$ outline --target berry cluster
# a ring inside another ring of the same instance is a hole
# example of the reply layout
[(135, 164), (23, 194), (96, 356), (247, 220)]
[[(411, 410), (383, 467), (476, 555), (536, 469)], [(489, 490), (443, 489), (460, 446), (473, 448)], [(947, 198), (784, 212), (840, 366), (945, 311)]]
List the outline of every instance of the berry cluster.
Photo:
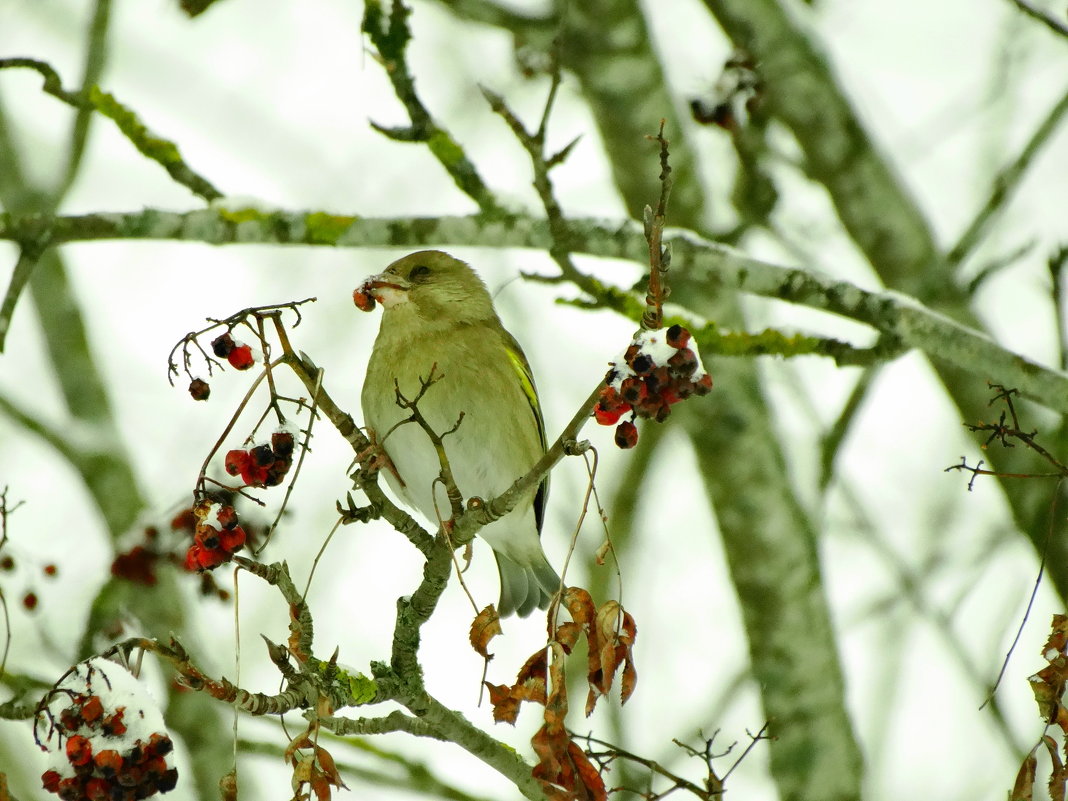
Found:
[(97, 658), (77, 667), (51, 695), (52, 700), (60, 698), (67, 704), (58, 713), (46, 703), (44, 711), (51, 723), (45, 743), (36, 740), (42, 749), (51, 753), (51, 765), (42, 775), (43, 788), (67, 801), (132, 801), (167, 792), (176, 786), (177, 771), (166, 759), (173, 749), (173, 743), (164, 731), (162, 718), (154, 703), (134, 677), (118, 665)]
[(211, 344), (213, 352), (217, 357), (226, 359), (236, 370), (247, 370), (254, 364), (256, 359), (251, 346), (234, 339), (231, 333), (227, 332), (214, 339)]
[(612, 362), (606, 377), (606, 385), (594, 409), (594, 416), (600, 425), (615, 425), (624, 414), (631, 413), (631, 419), (618, 424), (615, 435), (615, 444), (621, 448), (631, 448), (637, 443), (638, 433), (632, 419), (636, 417), (651, 418), (660, 423), (668, 417), (672, 405), (693, 395), (706, 395), (712, 388), (712, 377), (705, 372), (687, 329), (677, 324), (664, 331), (642, 331), (634, 338), (622, 357)]
[(188, 571), (210, 570), (229, 561), (235, 553), (244, 547), (247, 537), (246, 532), (238, 523), (238, 518), (233, 506), (225, 505), (209, 500), (203, 500), (194, 507), (194, 513), (196, 520), (194, 543), (188, 550), (185, 559), (184, 566)]
[(284, 429), (272, 434), (271, 443), (258, 445), (246, 450), (237, 449), (228, 451), (224, 461), (226, 472), (233, 476), (240, 475), (246, 486), (263, 487), (275, 486), (281, 483), (292, 464), (294, 448), (294, 436), (292, 432)]

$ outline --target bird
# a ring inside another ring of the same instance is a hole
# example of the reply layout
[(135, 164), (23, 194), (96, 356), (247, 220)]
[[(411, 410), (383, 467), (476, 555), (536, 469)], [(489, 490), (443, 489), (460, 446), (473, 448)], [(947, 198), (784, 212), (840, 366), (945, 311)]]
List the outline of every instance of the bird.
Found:
[[(364, 422), (395, 469), (381, 471), (394, 493), (432, 522), (449, 519), (452, 511), (440, 479), (440, 459), (427, 432), (415, 423), (400, 424), (412, 414), (398, 404), (398, 392), (409, 401), (416, 398), (433, 373), (434, 380), (416, 404), (423, 417), (442, 441), (456, 485), (463, 497), (495, 498), (531, 469), (546, 451), (545, 429), (534, 379), (523, 349), (498, 318), (487, 286), (468, 264), (442, 251), (426, 250), (407, 255), (391, 263), (383, 272), (368, 277), (357, 293), (364, 292), (384, 307), (361, 393)], [(562, 582), (546, 558), (540, 537), (545, 517), (549, 485), (547, 476), (507, 514), (477, 532), (495, 553), (500, 580), (499, 617), (530, 615), (536, 608), (545, 609)]]

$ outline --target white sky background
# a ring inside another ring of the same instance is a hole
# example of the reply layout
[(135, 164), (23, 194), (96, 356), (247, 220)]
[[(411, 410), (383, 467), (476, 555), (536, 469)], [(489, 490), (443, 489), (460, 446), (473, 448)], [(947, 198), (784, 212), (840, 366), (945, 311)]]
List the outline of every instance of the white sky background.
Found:
[[(406, 122), (376, 62), (363, 51), (359, 3), (227, 0), (193, 22), (162, 0), (116, 3), (109, 65), (101, 82), (157, 133), (178, 142), (186, 161), (225, 191), (282, 207), (381, 216), (472, 212), (473, 208), (423, 148), (387, 142), (366, 124)], [(185, 332), (246, 306), (317, 296), (293, 342), (327, 370), (326, 387), (358, 418), (359, 384), (379, 318), (353, 309), (350, 290), (402, 252), (115, 242), (69, 246), (63, 251), (88, 311), (91, 341), (109, 380), (124, 438), (153, 507), (163, 513), (187, 497), (204, 456), (249, 380), (233, 371), (213, 380), (211, 403), (197, 404), (165, 382), (167, 353)], [(812, 20), (868, 125), (908, 182), (944, 243), (951, 245), (986, 195), (988, 175), (1018, 150), (1067, 85), (1068, 43), (1018, 15), (1005, 0), (822, 1)], [(910, 354), (882, 371), (838, 463), (876, 535), (913, 571), (936, 564), (923, 590), (930, 606), (945, 610), (981, 676), (996, 674), (1038, 568), (1032, 550), (1013, 532), (995, 484), (981, 481), (969, 495), (965, 477), (941, 469), (977, 450), (921, 358)], [(853, 717), (867, 755), (870, 798), (1004, 798), (1019, 761), (978, 707), (983, 697), (934, 627), (918, 619), (856, 513), (837, 491), (821, 515), (826, 586), (839, 629)], [(665, 447), (641, 521), (642, 547), (624, 567), (626, 605), (637, 618), (639, 686), (623, 714), (635, 751), (669, 762), (677, 753), (669, 740), (721, 729), (720, 742), (742, 741), (764, 723), (753, 686), (729, 689), (746, 666), (747, 646), (709, 512), (682, 436)], [(21, 571), (0, 577), (11, 607), (31, 583), (43, 600), (35, 617), (13, 611), (12, 670), (57, 676), (66, 668), (85, 610), (107, 569), (103, 528), (72, 475), (44, 448), (0, 418), (0, 482), (27, 505), (12, 519), (11, 546)], [(507, 34), (457, 24), (434, 3), (415, 5), (412, 62), (423, 99), (472, 155), (490, 184), (514, 205), (536, 210), (526, 158), (477, 93), (478, 82), (500, 91), (527, 120), (536, 120), (545, 87), (516, 76)], [(609, 314), (587, 315), (553, 304), (559, 290), (511, 281), (521, 270), (552, 270), (545, 254), (453, 249), (501, 291), (497, 309), (524, 345), (538, 378), (549, 430), (558, 431), (628, 339), (632, 325)], [(978, 306), (1004, 343), (1033, 358), (1049, 362), (1055, 351), (1044, 258), (1063, 235), (1068, 137), (1062, 130), (1040, 155), (984, 253), (992, 257), (1035, 239), (1031, 253), (987, 283)], [(368, 660), (387, 658), (395, 597), (414, 588), (420, 562), (409, 544), (387, 528), (352, 526), (338, 533), (319, 567), (312, 596), (319, 656), (340, 645), (342, 661), (366, 671)], [(815, 358), (763, 363), (802, 498), (815, 499), (818, 428), (833, 421), (858, 373)], [(201, 206), (99, 117), (66, 213)], [(303, 578), (347, 488), (348, 447), (323, 424), (292, 504), (294, 525), (281, 529), (267, 559), (286, 559)], [(6, 0), (0, 6), (0, 55), (47, 59), (73, 88), (80, 76), (88, 1)], [(490, 707), (475, 708), (481, 662), (465, 644), (471, 609), (458, 587), (450, 587), (424, 637), (429, 689), (480, 725), (492, 727)], [(565, 81), (552, 134), (556, 145), (585, 135), (555, 181), (566, 211), (615, 218), (622, 212), (593, 128), (571, 79)], [(729, 49), (697, 0), (648, 3), (680, 104), (714, 80)], [(876, 287), (872, 273), (830, 221), (826, 197), (781, 168), (779, 225), (820, 270)], [(70, 110), (39, 91), (40, 77), (27, 71), (3, 71), (0, 95), (34, 176), (54, 176), (64, 157)], [(19, 306), (0, 367), (0, 391), (62, 424), (62, 409), (28, 302)], [(1043, 666), (1037, 654), (1056, 603), (1042, 591), (1000, 692), (1018, 744), (1031, 746), (1041, 728), (1025, 677)], [(278, 685), (258, 637), (285, 638), (285, 606), (245, 575), (242, 580), (243, 685), (269, 692)], [(487, 796), (511, 797), (497, 775), (460, 750), (396, 735), (379, 742), (430, 762), (443, 777)], [(546, 544), (553, 563), (561, 564), (584, 486), (582, 464), (568, 464), (555, 475)], [(854, 324), (764, 301), (751, 302), (751, 330), (773, 323), (867, 343), (871, 333)], [(233, 676), (232, 608), (206, 603), (201, 642), (187, 642), (206, 669)], [(489, 680), (504, 684), (541, 641), (541, 623), (512, 621), (496, 645)], [(729, 192), (726, 139), (704, 128), (694, 134), (719, 209)], [(738, 798), (773, 799), (764, 745), (733, 774), (728, 788)], [(245, 790), (261, 780), (262, 797), (285, 797), (289, 779), (279, 761), (243, 761)], [(629, 456), (611, 446), (611, 430), (585, 430), (602, 451), (600, 489), (608, 498)], [(496, 574), (484, 545), (469, 576), (480, 604), (496, 599)], [(517, 729), (492, 730), (527, 755), (538, 712), (530, 708)], [(638, 265), (590, 262), (604, 277), (626, 286), (638, 275)], [(0, 738), (23, 743), (27, 761), (38, 759), (26, 724), (5, 723)], [(792, 263), (782, 245), (762, 236), (745, 244), (750, 253)], [(586, 558), (602, 541), (589, 522), (578, 547)], [(34, 767), (12, 787), (28, 798), (41, 769)], [(41, 581), (37, 565), (57, 562), (62, 582)], [(1009, 54), (1005, 85), (994, 89), (1003, 54)], [(0, 244), (0, 265), (14, 264), (14, 248)], [(777, 137), (786, 157), (795, 151), (787, 137)], [(182, 781), (170, 798), (192, 798)], [(656, 157), (635, 145), (649, 170)], [(409, 797), (375, 788), (371, 797)], [(266, 727), (241, 722), (249, 736)]]

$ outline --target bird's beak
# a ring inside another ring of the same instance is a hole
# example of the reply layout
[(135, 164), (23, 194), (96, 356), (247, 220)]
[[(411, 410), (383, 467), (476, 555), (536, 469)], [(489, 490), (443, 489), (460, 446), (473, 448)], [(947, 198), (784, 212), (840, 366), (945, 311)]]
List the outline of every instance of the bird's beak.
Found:
[(384, 308), (390, 308), (399, 304), (408, 302), (408, 292), (411, 283), (400, 277), (386, 272), (368, 277), (357, 291), (369, 295), (382, 304)]

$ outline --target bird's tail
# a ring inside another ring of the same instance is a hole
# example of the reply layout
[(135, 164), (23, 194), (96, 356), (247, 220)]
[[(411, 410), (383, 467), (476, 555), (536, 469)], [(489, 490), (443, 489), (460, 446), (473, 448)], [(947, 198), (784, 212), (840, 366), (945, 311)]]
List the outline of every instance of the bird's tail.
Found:
[(525, 618), (537, 608), (546, 609), (551, 598), (560, 588), (560, 578), (544, 557), (532, 566), (523, 566), (495, 551), (500, 576), (501, 594), (497, 609), (501, 619), (516, 613)]

